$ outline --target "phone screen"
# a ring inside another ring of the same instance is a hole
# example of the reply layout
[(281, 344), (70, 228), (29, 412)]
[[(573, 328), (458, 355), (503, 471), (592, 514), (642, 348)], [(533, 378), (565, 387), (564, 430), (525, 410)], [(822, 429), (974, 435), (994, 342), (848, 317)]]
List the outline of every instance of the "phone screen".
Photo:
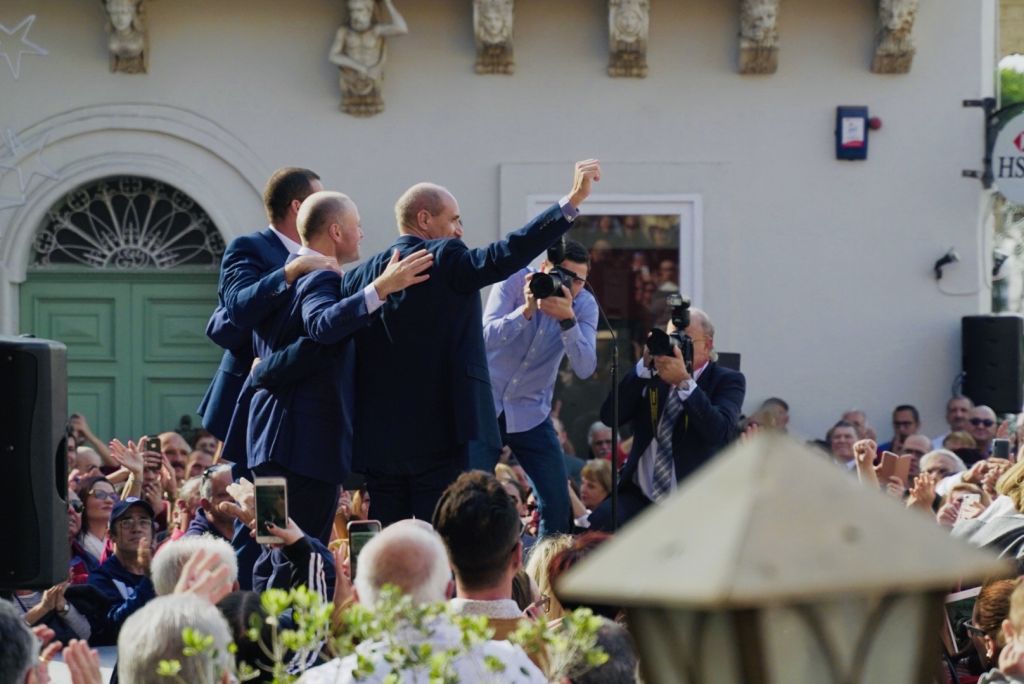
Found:
[(283, 529), (287, 526), (287, 516), (286, 487), (284, 483), (272, 484), (257, 482), (255, 486), (257, 536), (270, 536), (265, 523), (269, 522)]
[(994, 439), (992, 445), (992, 456), (999, 458), (1009, 459), (1010, 451), (1010, 444), (1008, 439)]
[(359, 521), (349, 523), (350, 564), (352, 577), (356, 577), (358, 556), (368, 542), (381, 531), (381, 524), (377, 521)]

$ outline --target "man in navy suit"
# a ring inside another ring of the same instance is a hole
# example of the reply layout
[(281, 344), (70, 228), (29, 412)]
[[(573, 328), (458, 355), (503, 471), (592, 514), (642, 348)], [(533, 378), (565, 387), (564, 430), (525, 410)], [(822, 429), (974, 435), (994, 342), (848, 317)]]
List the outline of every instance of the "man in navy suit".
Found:
[[(296, 219), (301, 202), (311, 194), (323, 189), (317, 174), (307, 169), (286, 167), (274, 172), (264, 189), (264, 203), (270, 223), (265, 230), (235, 238), (228, 246), (223, 257), (218, 288), (218, 307), (207, 326), (207, 336), (225, 350), (221, 363), (197, 411), (203, 419), (203, 426), (222, 441), (226, 439), (237, 401), (253, 361), (252, 328), (288, 301), (289, 287), (303, 274), (328, 266), (330, 262), (323, 256), (308, 256), (285, 263), (300, 247)], [(244, 453), (244, 444), (239, 443), (235, 458)], [(238, 426), (244, 431), (246, 421), (241, 419)]]
[[(342, 295), (351, 296), (374, 280), (397, 251), (404, 256), (424, 248), (435, 258), (428, 283), (388, 298), (375, 322), (355, 335), (357, 356), (353, 470), (365, 474), (371, 499), (371, 516), (386, 524), (412, 516), (429, 521), (441, 492), (467, 467), (469, 441), (488, 444), (497, 454), (500, 441), (484, 347), (479, 289), (508, 278), (557, 241), (568, 229), (601, 172), (596, 159), (577, 163), (571, 192), (519, 230), (485, 248), (469, 249), (462, 240), (462, 224), (457, 200), (443, 187), (423, 182), (407, 190), (395, 205), (400, 237), (392, 247), (344, 276)], [(254, 387), (278, 388), (301, 382), (319, 363), (319, 346), (302, 340), (263, 360), (251, 373)]]
[(376, 321), (356, 336), (357, 363), (356, 374), (357, 397), (353, 470), (365, 473), (371, 501), (371, 516), (386, 524), (408, 517), (430, 520), (439, 495), (468, 466), (468, 442), (487, 440), (497, 452), (500, 447), (482, 331), (481, 288), (504, 280), (520, 270), (565, 234), (601, 172), (596, 159), (576, 163), (572, 189), (568, 195), (533, 219), (525, 227), (484, 248), (470, 249), (461, 239), (463, 233), (459, 205), (447, 189), (427, 182), (414, 185), (401, 196), (395, 207), (400, 236), (390, 250), (376, 256), (345, 276), (343, 288), (348, 295), (362, 288), (382, 271), (393, 248), (404, 256), (423, 248), (435, 257), (429, 282), (389, 298)]
[[(690, 310), (691, 321), (685, 331), (693, 341), (693, 375), (688, 372), (679, 349), (675, 347), (673, 356), (643, 357), (619, 384), (619, 424), (632, 423), (634, 434), (630, 456), (621, 469), (618, 492), (617, 525), (625, 524), (653, 502), (659, 502), (676, 490), (677, 484), (708, 461), (734, 437), (745, 394), (745, 378), (741, 373), (716, 365), (714, 349), (714, 326), (705, 312), (694, 308)], [(612, 531), (611, 499), (607, 498), (589, 517), (590, 529)], [(607, 425), (613, 422), (611, 396), (602, 406), (601, 417)], [(650, 391), (657, 391), (657, 401), (652, 403)]]
[(257, 476), (287, 477), (290, 517), (307, 533), (327, 543), (337, 504), (339, 486), (349, 473), (354, 405), (353, 377), (355, 357), (351, 335), (371, 323), (387, 297), (430, 278), (422, 272), (431, 266), (433, 256), (421, 249), (402, 260), (393, 252), (378, 276), (348, 297), (342, 297), (341, 276), (335, 268), (359, 259), (359, 243), (363, 237), (358, 209), (352, 200), (340, 192), (315, 192), (302, 203), (296, 222), (302, 245), (292, 260), (309, 256), (327, 258), (333, 267), (308, 274), (299, 279), (289, 295), (288, 303), (256, 325), (254, 332), (255, 354), (264, 359), (304, 338), (331, 348), (318, 355), (319, 368), (301, 381), (273, 389), (259, 388), (252, 397), (247, 433), (248, 465)]

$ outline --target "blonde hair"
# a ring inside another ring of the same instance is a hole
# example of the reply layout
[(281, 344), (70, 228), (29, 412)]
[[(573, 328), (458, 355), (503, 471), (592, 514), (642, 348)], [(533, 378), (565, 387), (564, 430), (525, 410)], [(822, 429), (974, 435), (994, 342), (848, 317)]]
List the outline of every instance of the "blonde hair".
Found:
[(592, 481), (602, 486), (607, 494), (611, 494), (611, 461), (591, 459), (582, 468), (581, 473), (581, 477)]
[(526, 565), (526, 572), (535, 583), (540, 594), (549, 598), (549, 604), (546, 616), (549, 621), (560, 618), (565, 614), (565, 610), (556, 597), (549, 576), (549, 565), (552, 558), (572, 545), (573, 537), (566, 534), (552, 534), (539, 539), (531, 550)]
[(1007, 618), (1017, 632), (1024, 631), (1024, 584), (1020, 583), (1019, 580), (1015, 580), (1017, 583), (1010, 597), (1010, 606)]
[(1018, 461), (1009, 468), (998, 480), (996, 484), (996, 490), (999, 494), (1007, 496), (1013, 500), (1016, 511), (1021, 512), (1024, 508), (1024, 461)]

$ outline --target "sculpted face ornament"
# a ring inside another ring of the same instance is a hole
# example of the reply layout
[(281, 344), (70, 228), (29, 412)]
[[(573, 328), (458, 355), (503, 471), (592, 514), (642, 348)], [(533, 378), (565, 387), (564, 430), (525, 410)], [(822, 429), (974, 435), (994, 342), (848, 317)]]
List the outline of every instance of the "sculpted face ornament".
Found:
[(918, 0), (880, 0), (878, 12), (879, 28), (872, 66), (872, 71), (876, 73), (896, 74), (909, 72), (916, 49), (913, 41), (912, 32), (919, 5)]
[(145, 73), (147, 69), (147, 38), (142, 13), (142, 0), (106, 0), (105, 7), (109, 22), (108, 26), (110, 59), (110, 71), (131, 74)]
[(609, 75), (615, 77), (633, 77), (642, 78), (647, 75), (646, 51), (649, 28), (649, 0), (609, 0), (609, 24), (610, 54), (608, 70)]
[(477, 52), (475, 68), (477, 73), (488, 74), (511, 74), (514, 70), (512, 35), (514, 16), (514, 0), (474, 0), (474, 30)]
[(777, 70), (778, 58), (778, 38), (777, 21), (779, 0), (741, 0), (740, 16), (739, 65), (740, 74), (772, 74)]

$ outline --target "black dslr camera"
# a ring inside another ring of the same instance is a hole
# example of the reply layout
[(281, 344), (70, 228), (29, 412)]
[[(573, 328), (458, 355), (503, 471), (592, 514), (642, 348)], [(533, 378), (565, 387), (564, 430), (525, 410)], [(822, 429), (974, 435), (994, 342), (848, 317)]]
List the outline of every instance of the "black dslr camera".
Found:
[(675, 328), (675, 332), (669, 333), (657, 328), (652, 329), (647, 337), (646, 344), (648, 350), (652, 356), (672, 356), (674, 347), (680, 348), (688, 373), (693, 374), (693, 341), (685, 332), (690, 323), (690, 301), (678, 294), (672, 294), (667, 297), (667, 303), (671, 308), (671, 320)]
[(554, 266), (548, 273), (538, 272), (534, 274), (529, 283), (530, 292), (538, 299), (554, 296), (560, 297), (565, 296), (560, 288), (564, 287), (566, 292), (571, 292), (574, 275), (559, 266)]

